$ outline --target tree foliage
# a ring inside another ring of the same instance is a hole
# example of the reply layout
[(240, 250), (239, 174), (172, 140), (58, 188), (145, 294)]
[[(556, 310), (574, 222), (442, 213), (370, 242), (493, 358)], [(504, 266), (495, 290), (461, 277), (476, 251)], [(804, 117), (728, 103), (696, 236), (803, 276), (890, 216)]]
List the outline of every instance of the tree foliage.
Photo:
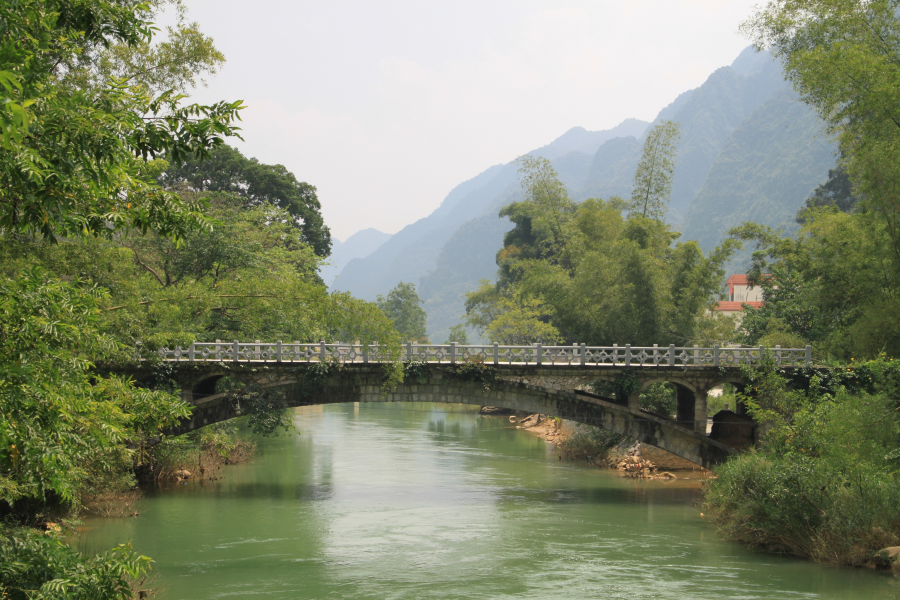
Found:
[[(524, 190), (527, 200), (507, 205), (500, 213), (511, 218), (515, 226), (505, 236), (503, 249), (496, 255), (500, 273), (496, 287), (487, 284), (467, 295), (468, 324), (487, 332), (495, 322), (512, 320), (511, 306), (526, 307), (529, 315), (518, 315), (536, 327), (551, 325), (566, 342), (582, 342), (599, 345), (624, 344), (684, 343), (697, 338), (705, 312), (724, 275), (723, 265), (737, 244), (732, 239), (706, 256), (695, 242), (673, 244), (679, 235), (661, 220), (631, 212), (627, 218), (623, 214), (627, 204), (617, 197), (606, 201), (592, 198), (577, 205), (569, 200), (554, 173), (540, 161), (530, 161), (522, 167), (535, 171), (522, 179), (523, 185), (537, 188)], [(552, 330), (545, 330), (546, 339), (559, 339)]]
[(679, 125), (672, 121), (664, 120), (650, 130), (644, 142), (643, 152), (634, 175), (633, 189), (629, 209), (632, 213), (639, 214), (643, 217), (664, 220), (667, 212), (667, 204), (672, 190), (675, 168), (677, 145), (680, 135)]
[(782, 61), (786, 75), (805, 102), (811, 105), (828, 125), (831, 133), (838, 137), (846, 168), (857, 194), (865, 199), (864, 204), (883, 218), (895, 262), (900, 262), (900, 174), (895, 167), (900, 160), (900, 124), (896, 116), (900, 98), (900, 3), (896, 0), (772, 0), (758, 11), (742, 26), (759, 47), (768, 49)]
[(129, 544), (121, 544), (109, 551), (94, 557), (84, 557), (55, 536), (24, 528), (14, 529), (2, 528), (0, 532), (0, 596), (10, 600), (130, 600), (133, 596), (132, 585), (141, 581), (150, 570), (151, 560), (134, 552)]
[[(797, 238), (785, 238), (768, 228), (753, 224), (746, 224), (731, 231), (732, 237), (756, 244), (750, 278), (762, 287), (765, 303), (759, 310), (746, 311), (741, 327), (742, 342), (750, 344), (784, 345), (811, 344), (819, 358), (833, 357), (842, 360), (853, 358), (871, 358), (883, 351), (894, 357), (900, 350), (900, 332), (895, 315), (900, 313), (897, 291), (900, 286), (900, 272), (893, 256), (889, 229), (877, 212), (846, 214), (832, 207), (806, 211), (804, 224)], [(768, 271), (773, 277), (763, 277)]]
[(160, 189), (153, 181), (146, 161), (164, 153), (177, 161), (189, 156), (203, 156), (226, 136), (236, 135), (235, 121), (242, 106), (240, 102), (220, 102), (212, 105), (182, 104), (184, 96), (170, 89), (156, 94), (145, 84), (114, 76), (89, 86), (76, 86), (66, 75), (83, 66), (86, 59), (111, 46), (134, 47), (149, 44), (153, 29), (148, 21), (152, 8), (148, 4), (99, 0), (21, 0), (0, 5), (0, 202), (0, 227), (23, 233), (38, 232), (48, 238), (86, 231), (101, 235), (124, 226), (176, 235), (206, 224), (199, 204), (186, 202), (177, 195)]
[(467, 332), (464, 325), (458, 324), (451, 327), (448, 338), (444, 343), (446, 344), (457, 343), (461, 345), (466, 345), (470, 344)]
[(106, 460), (107, 450), (156, 435), (190, 413), (188, 407), (178, 399), (165, 393), (138, 389), (124, 379), (92, 377), (87, 370), (92, 366), (88, 356), (96, 360), (113, 355), (117, 350), (113, 340), (99, 332), (99, 306), (106, 294), (92, 286), (83, 289), (53, 280), (39, 269), (20, 273), (17, 280), (0, 280), (0, 450), (0, 500), (10, 504), (21, 498), (46, 498), (49, 494), (66, 501), (72, 501), (86, 473), (86, 464)]
[(414, 284), (401, 282), (390, 291), (386, 297), (379, 295), (376, 300), (378, 307), (393, 323), (394, 327), (403, 339), (414, 341), (426, 341), (426, 326), (427, 316), (425, 310), (421, 307), (422, 301), (418, 295)]
[(172, 160), (159, 179), (168, 190), (179, 190), (185, 187), (194, 192), (229, 192), (243, 198), (247, 208), (269, 204), (285, 210), (291, 217), (289, 222), (301, 232), (303, 241), (311, 246), (318, 256), (325, 257), (331, 253), (331, 234), (320, 213), (321, 205), (314, 186), (297, 180), (295, 176), (282, 165), (269, 165), (261, 163), (256, 159), (247, 159), (237, 150), (226, 145), (221, 145), (202, 158), (186, 157), (182, 160)]
[(839, 163), (835, 168), (829, 170), (828, 179), (817, 187), (806, 201), (804, 206), (800, 211), (797, 218), (798, 223), (804, 223), (806, 219), (804, 215), (805, 210), (809, 209), (832, 206), (843, 212), (854, 212), (859, 202), (859, 198), (854, 192), (852, 183), (844, 165)]
[(710, 482), (707, 500), (724, 532), (732, 538), (774, 551), (811, 558), (828, 564), (858, 566), (877, 560), (877, 551), (900, 543), (900, 484), (896, 477), (900, 456), (900, 418), (896, 393), (900, 375), (900, 365), (883, 357), (840, 370), (848, 375), (846, 383), (855, 382), (852, 392), (846, 385), (828, 386), (818, 375), (813, 377), (807, 390), (797, 390), (780, 374), (770, 353), (758, 367), (744, 369), (750, 392), (741, 398), (754, 418), (767, 424), (759, 452), (744, 453), (717, 470), (718, 479)]

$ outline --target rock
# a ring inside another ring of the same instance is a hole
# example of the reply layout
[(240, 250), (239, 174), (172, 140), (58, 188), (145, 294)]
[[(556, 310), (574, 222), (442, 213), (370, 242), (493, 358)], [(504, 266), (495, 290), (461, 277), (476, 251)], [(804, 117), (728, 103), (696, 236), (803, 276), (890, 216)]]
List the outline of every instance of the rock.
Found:
[(662, 479), (673, 480), (677, 479), (677, 476), (676, 476), (670, 472), (666, 471), (664, 471), (655, 476), (654, 478), (658, 479)]
[(485, 415), (501, 416), (504, 415), (511, 415), (515, 412), (510, 409), (491, 406), (484, 406), (479, 410), (480, 414)]
[(895, 575), (900, 575), (900, 546), (895, 546), (893, 547), (887, 547), (876, 553), (879, 560), (879, 562), (884, 561), (882, 564), (886, 563), (890, 564), (890, 567)]
[(186, 479), (192, 476), (192, 474), (188, 471), (184, 469), (182, 469), (174, 472), (173, 474), (176, 478), (181, 479)]

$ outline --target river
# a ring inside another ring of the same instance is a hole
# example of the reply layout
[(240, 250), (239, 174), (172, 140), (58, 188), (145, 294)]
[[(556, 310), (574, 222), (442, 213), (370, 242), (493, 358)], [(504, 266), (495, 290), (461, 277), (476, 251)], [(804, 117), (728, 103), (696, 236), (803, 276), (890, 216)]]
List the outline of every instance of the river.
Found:
[(257, 456), (249, 464), (225, 467), (222, 480), (173, 483), (149, 492), (135, 518), (89, 519), (75, 543), (82, 551), (96, 551), (130, 540), (139, 552), (154, 557), (159, 599), (257, 598), (261, 599), (338, 598), (406, 599), (497, 598), (708, 599), (884, 599), (900, 597), (898, 582), (890, 575), (860, 570), (826, 568), (809, 562), (758, 553), (720, 539), (697, 505), (701, 497), (695, 481), (639, 481), (620, 478), (616, 474), (557, 459), (543, 440), (511, 427), (505, 418), (479, 416), (471, 406), (400, 403), (295, 408), (294, 421), (299, 433), (276, 439), (259, 439)]

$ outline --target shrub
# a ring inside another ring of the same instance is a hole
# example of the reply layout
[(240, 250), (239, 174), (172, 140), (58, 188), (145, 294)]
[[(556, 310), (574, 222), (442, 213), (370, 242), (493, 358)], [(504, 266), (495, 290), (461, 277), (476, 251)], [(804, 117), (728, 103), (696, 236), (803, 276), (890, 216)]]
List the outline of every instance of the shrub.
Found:
[(677, 392), (674, 386), (667, 382), (659, 382), (650, 385), (644, 389), (640, 396), (640, 407), (651, 412), (664, 416), (670, 416), (676, 413), (677, 407)]
[(135, 589), (146, 580), (151, 560), (134, 552), (128, 544), (123, 544), (105, 553), (92, 557), (85, 557), (60, 541), (56, 535), (47, 535), (32, 528), (0, 528), (0, 597), (11, 600), (118, 600), (126, 600), (133, 597)]
[(887, 358), (852, 367), (872, 393), (857, 387), (853, 393), (842, 387), (833, 392), (813, 376), (806, 391), (791, 389), (770, 363), (759, 371), (746, 373), (755, 397), (741, 396), (754, 419), (767, 425), (759, 451), (735, 457), (717, 470), (718, 478), (708, 484), (707, 504), (726, 536), (773, 551), (807, 557), (827, 564), (856, 566), (876, 560), (876, 552), (887, 546), (900, 545), (900, 482), (897, 478), (900, 441), (900, 414), (894, 394), (896, 366)]
[(568, 458), (586, 460), (595, 460), (604, 458), (612, 448), (624, 440), (625, 436), (601, 428), (585, 427), (580, 429), (557, 446), (560, 454)]

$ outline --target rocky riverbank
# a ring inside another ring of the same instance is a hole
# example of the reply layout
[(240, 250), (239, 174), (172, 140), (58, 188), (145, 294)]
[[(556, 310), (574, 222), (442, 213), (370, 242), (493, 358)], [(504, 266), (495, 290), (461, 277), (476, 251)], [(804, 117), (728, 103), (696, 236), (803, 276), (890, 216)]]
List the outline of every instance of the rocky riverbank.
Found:
[[(572, 442), (574, 438), (592, 438), (591, 433), (598, 431), (578, 423), (540, 414), (517, 413), (511, 410), (494, 407), (482, 407), (481, 415), (506, 418), (518, 428), (543, 438), (557, 449), (561, 459), (565, 453), (567, 458), (619, 471), (623, 476), (662, 479), (707, 479), (713, 476), (712, 472), (664, 450), (629, 440), (618, 439), (588, 440), (584, 445), (587, 449), (579, 448), (576, 452), (568, 451), (567, 442)], [(604, 442), (613, 441), (610, 446), (604, 447)]]

